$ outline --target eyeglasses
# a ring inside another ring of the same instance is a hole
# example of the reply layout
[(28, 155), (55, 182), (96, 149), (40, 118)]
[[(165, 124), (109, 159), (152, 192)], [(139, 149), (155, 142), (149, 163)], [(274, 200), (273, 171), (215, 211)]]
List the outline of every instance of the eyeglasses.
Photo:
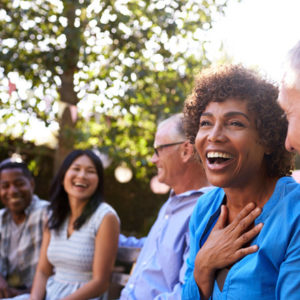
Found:
[(155, 148), (154, 149), (155, 154), (158, 156), (159, 156), (159, 154), (158, 150), (162, 149), (163, 148), (172, 146), (184, 143), (186, 141), (180, 141), (182, 142), (177, 142), (168, 144), (164, 144), (160, 145)]

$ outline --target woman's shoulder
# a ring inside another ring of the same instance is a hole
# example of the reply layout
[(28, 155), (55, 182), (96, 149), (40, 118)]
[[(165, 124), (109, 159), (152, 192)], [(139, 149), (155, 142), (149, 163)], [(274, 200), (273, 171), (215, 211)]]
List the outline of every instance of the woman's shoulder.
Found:
[[(291, 223), (295, 221), (300, 222), (300, 184), (295, 181), (292, 177), (286, 176), (288, 177), (283, 177), (278, 180), (273, 195), (269, 201), (265, 204), (264, 210), (274, 217), (278, 215), (283, 219), (280, 221), (287, 221)], [(287, 214), (286, 217), (281, 217), (285, 214)]]
[(293, 178), (289, 176), (285, 176), (287, 177), (283, 177), (278, 180), (275, 192), (280, 198), (290, 199), (294, 201), (296, 200), (296, 201), (300, 203), (300, 184), (295, 181), (294, 178)]
[(114, 208), (112, 206), (105, 202), (101, 202), (98, 207), (92, 216), (91, 219), (92, 226), (97, 230), (101, 223), (102, 223), (103, 219), (107, 214), (111, 214), (115, 216), (117, 219), (119, 223), (120, 221), (118, 215)]
[(105, 202), (101, 202), (103, 203), (100, 203), (95, 213), (97, 214), (101, 214), (106, 215), (107, 213), (111, 213), (117, 216), (118, 216), (118, 215), (114, 208), (109, 204)]
[(215, 213), (220, 207), (223, 201), (224, 197), (225, 194), (223, 189), (218, 187), (216, 187), (199, 197), (199, 198), (195, 207), (193, 211), (192, 218), (198, 221), (203, 219), (204, 218), (208, 215), (209, 216)]
[(196, 208), (202, 210), (207, 210), (207, 208), (213, 206), (211, 205), (215, 205), (219, 206), (222, 202), (225, 194), (222, 188), (216, 187), (214, 188), (213, 188), (199, 197), (198, 202), (197, 200)]

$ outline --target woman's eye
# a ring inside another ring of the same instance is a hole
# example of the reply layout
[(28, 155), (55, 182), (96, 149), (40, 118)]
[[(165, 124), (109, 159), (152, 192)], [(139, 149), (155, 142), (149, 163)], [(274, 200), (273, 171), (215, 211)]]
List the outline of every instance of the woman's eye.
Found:
[(231, 121), (230, 124), (232, 126), (241, 127), (245, 127), (243, 123), (239, 121)]
[(207, 120), (202, 120), (204, 121), (200, 121), (199, 127), (203, 127), (211, 125), (209, 124), (211, 123)]

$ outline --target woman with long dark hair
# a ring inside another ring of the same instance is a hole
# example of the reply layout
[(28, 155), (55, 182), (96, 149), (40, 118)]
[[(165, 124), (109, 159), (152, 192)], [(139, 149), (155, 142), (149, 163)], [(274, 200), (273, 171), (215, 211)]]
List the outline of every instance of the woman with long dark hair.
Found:
[(98, 299), (107, 290), (111, 273), (114, 263), (118, 245), (119, 227), (119, 220), (116, 213), (112, 207), (103, 202), (103, 168), (100, 160), (91, 150), (74, 150), (66, 157), (52, 183), (50, 201), (50, 211), (48, 225), (44, 232), (41, 252), (30, 297), (31, 300), (78, 299)]

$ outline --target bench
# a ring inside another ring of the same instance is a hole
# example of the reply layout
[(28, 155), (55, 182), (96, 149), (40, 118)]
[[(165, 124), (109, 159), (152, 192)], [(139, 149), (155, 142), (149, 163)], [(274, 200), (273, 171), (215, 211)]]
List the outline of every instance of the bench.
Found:
[(126, 285), (133, 270), (137, 259), (140, 253), (141, 248), (129, 247), (118, 247), (117, 257), (114, 269), (112, 273), (110, 286), (108, 292), (108, 300), (118, 299), (120, 295), (122, 288)]

